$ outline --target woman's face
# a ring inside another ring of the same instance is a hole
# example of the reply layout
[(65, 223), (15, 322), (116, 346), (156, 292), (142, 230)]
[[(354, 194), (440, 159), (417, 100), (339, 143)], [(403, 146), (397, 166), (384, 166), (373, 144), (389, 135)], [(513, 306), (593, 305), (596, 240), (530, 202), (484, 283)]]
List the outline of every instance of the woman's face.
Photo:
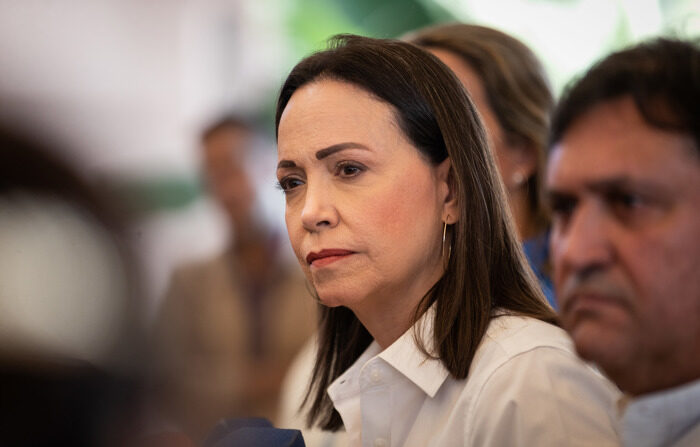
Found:
[(344, 305), (357, 312), (363, 306), (368, 309), (395, 304), (411, 305), (423, 296), (442, 274), (441, 250), (443, 221), (451, 211), (450, 223), (454, 222), (457, 213), (450, 206), (447, 182), (448, 160), (435, 167), (429, 163), (407, 139), (397, 124), (392, 107), (352, 84), (330, 80), (319, 80), (303, 86), (294, 93), (281, 116), (278, 133), (278, 160), (277, 177), (286, 195), (286, 222), (293, 249), (307, 277), (315, 288), (321, 301), (328, 306)]

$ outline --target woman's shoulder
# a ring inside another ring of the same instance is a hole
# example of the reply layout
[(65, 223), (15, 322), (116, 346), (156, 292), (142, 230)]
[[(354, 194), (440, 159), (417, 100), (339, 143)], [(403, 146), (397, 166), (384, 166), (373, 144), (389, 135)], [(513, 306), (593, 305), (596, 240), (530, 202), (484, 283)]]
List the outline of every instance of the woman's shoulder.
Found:
[(566, 332), (558, 326), (531, 317), (501, 313), (491, 320), (479, 349), (484, 350), (492, 349), (502, 351), (502, 355), (512, 356), (540, 348), (549, 348), (574, 353), (573, 343)]
[(576, 353), (572, 342), (567, 333), (559, 327), (534, 318), (515, 315), (502, 314), (492, 320), (477, 350), (471, 366), (468, 378), (473, 392), (482, 389), (500, 377), (509, 382), (516, 382), (522, 377), (521, 383), (525, 388), (539, 380), (550, 383), (576, 376), (580, 382), (591, 382), (613, 390), (607, 386), (608, 381), (590, 365), (583, 361)]
[(535, 364), (539, 366), (566, 364), (576, 368), (589, 368), (577, 357), (571, 340), (564, 330), (552, 324), (530, 317), (515, 315), (499, 312), (491, 321), (484, 336), (479, 345), (471, 365), (468, 377), (472, 390), (482, 388), (500, 370), (508, 370), (517, 375), (531, 375), (529, 371), (520, 367), (513, 368), (512, 365)]
[[(616, 445), (616, 436), (613, 429), (613, 407), (619, 392), (611, 383), (577, 356), (568, 335), (558, 327), (529, 317), (502, 315), (492, 321), (474, 359), (468, 379), (473, 396), (469, 401), (466, 418), (474, 421), (475, 430), (468, 437), (475, 445)], [(522, 428), (510, 434), (499, 433), (498, 426), (518, 426)], [(529, 440), (523, 443), (515, 443), (514, 439)]]

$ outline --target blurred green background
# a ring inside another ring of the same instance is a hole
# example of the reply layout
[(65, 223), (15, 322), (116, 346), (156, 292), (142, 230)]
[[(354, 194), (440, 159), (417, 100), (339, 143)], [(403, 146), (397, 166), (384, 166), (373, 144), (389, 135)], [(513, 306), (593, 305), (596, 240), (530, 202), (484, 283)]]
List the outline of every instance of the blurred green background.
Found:
[[(293, 1), (277, 0), (266, 2), (272, 11), (280, 11), (284, 37), (288, 44), (288, 52), (281, 64), (281, 80), (296, 62), (307, 54), (324, 48), (329, 37), (339, 33), (350, 33), (382, 38), (397, 38), (409, 31), (433, 24), (454, 21), (477, 23), (501, 29), (522, 40), (532, 48), (546, 66), (555, 95), (559, 94), (564, 85), (597, 59), (613, 51), (647, 38), (659, 35), (694, 37), (700, 36), (700, 0), (297, 0)], [(143, 211), (182, 206), (197, 198), (203, 192), (199, 182), (183, 179), (163, 178), (140, 182), (131, 182), (126, 189), (128, 195)], [(272, 86), (253, 114), (268, 134), (273, 132), (276, 86)]]

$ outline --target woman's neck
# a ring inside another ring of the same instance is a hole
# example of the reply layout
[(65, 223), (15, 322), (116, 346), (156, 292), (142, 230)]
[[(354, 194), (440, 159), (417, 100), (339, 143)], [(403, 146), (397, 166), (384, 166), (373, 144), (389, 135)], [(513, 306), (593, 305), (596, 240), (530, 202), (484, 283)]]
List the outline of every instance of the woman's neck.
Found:
[(383, 351), (397, 340), (415, 324), (416, 310), (421, 301), (429, 289), (440, 278), (438, 277), (427, 287), (423, 287), (418, 290), (407, 290), (397, 293), (386, 292), (377, 297), (367, 299), (361, 304), (352, 309), (356, 316), (378, 344)]

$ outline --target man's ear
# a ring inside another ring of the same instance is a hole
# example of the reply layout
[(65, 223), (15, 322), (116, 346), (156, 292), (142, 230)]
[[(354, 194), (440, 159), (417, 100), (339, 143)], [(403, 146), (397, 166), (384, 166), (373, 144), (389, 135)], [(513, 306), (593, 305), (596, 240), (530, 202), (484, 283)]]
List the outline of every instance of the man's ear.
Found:
[(455, 177), (450, 158), (448, 157), (438, 165), (437, 170), (440, 192), (440, 198), (443, 202), (442, 217), (447, 224), (453, 224), (460, 218), (458, 199), (457, 195)]

